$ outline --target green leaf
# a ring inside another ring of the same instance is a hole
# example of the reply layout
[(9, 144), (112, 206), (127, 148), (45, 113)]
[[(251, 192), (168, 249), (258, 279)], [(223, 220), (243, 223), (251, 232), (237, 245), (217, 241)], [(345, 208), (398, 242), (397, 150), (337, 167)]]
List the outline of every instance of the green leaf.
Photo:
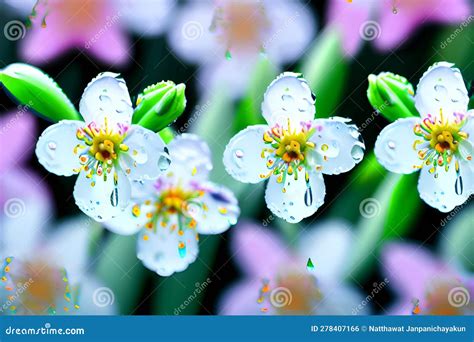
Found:
[(277, 75), (277, 71), (272, 63), (266, 58), (261, 58), (256, 65), (252, 73), (252, 76), (248, 86), (246, 94), (239, 103), (237, 109), (234, 132), (237, 132), (245, 128), (250, 125), (266, 123), (261, 112), (261, 104), (263, 101), (264, 93), (269, 85)]
[(37, 68), (24, 63), (15, 63), (9, 65), (0, 72), (0, 82), (11, 95), (21, 104), (26, 106), (34, 111), (41, 116), (51, 121), (56, 122), (63, 120), (84, 120), (76, 110), (71, 102), (58, 85), (46, 74)]
[(469, 204), (469, 199), (462, 205), (457, 207), (443, 218), (437, 228), (442, 231), (440, 238), (440, 248), (441, 254), (445, 260), (456, 265), (461, 269), (464, 269), (470, 272), (474, 272), (474, 235), (473, 228), (474, 206)]
[(176, 85), (171, 81), (163, 81), (153, 85), (149, 86), (140, 93), (137, 99), (137, 105), (132, 118), (132, 122), (154, 131), (158, 132), (172, 123), (184, 112), (186, 106), (185, 85), (181, 84)]
[(311, 49), (304, 59), (300, 68), (304, 78), (307, 80), (310, 87), (316, 96), (316, 116), (319, 118), (326, 118), (332, 116), (340, 101), (344, 89), (348, 68), (347, 62), (344, 56), (340, 34), (335, 30), (327, 28), (321, 33)]
[(383, 72), (376, 76), (372, 74), (368, 76), (368, 80), (369, 84), (367, 92), (367, 96), (372, 106), (387, 119), (391, 121), (394, 121), (400, 118), (419, 116), (414, 104), (414, 92), (413, 87), (406, 78), (389, 72)]
[(383, 181), (372, 197), (368, 197), (364, 199), (359, 203), (358, 208), (360, 212), (361, 218), (356, 228), (356, 235), (350, 269), (352, 276), (356, 276), (360, 281), (366, 276), (368, 271), (373, 265), (373, 261), (384, 241), (393, 238), (400, 238), (407, 234), (420, 214), (421, 203), (418, 192), (415, 190), (418, 180), (418, 173), (406, 175), (401, 175), (389, 173)]
[(115, 300), (119, 307), (121, 314), (129, 315), (134, 313), (138, 307), (142, 288), (143, 288), (147, 272), (140, 261), (136, 258), (136, 236), (124, 236), (113, 234), (109, 238), (105, 246), (99, 254), (97, 273), (106, 286), (110, 288), (114, 294)]

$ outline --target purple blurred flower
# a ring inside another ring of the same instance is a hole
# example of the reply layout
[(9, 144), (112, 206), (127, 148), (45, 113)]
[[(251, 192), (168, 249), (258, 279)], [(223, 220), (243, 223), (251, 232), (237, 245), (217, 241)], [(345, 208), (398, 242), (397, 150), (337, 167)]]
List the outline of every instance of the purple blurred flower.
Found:
[[(0, 146), (9, 147), (3, 149), (0, 161), (0, 232), (0, 257), (3, 264), (8, 257), (12, 259), (10, 275), (5, 284), (11, 283), (12, 291), (5, 291), (5, 285), (0, 288), (1, 303), (13, 302), (9, 309), (19, 314), (46, 314), (43, 300), (64, 304), (64, 294), (52, 280), (62, 278), (61, 269), (66, 269), (70, 284), (80, 284), (81, 296), (79, 300), (80, 308), (76, 313), (83, 314), (110, 314), (114, 312), (114, 306), (102, 307), (94, 305), (92, 293), (102, 284), (94, 277), (87, 272), (87, 255), (89, 243), (88, 233), (92, 220), (76, 219), (68, 221), (61, 225), (52, 233), (47, 233), (47, 228), (51, 226), (51, 218), (54, 214), (51, 197), (42, 179), (25, 167), (25, 163), (34, 150), (36, 137), (35, 133), (36, 129), (33, 116), (23, 109), (0, 116)], [(21, 292), (14, 290), (19, 283), (23, 283)], [(5, 299), (14, 295), (15, 300)], [(0, 306), (1, 314), (5, 308)], [(63, 306), (56, 305), (62, 310)]]
[(414, 302), (418, 304), (421, 315), (454, 315), (473, 314), (474, 304), (470, 299), (470, 294), (474, 294), (474, 277), (460, 272), (449, 264), (438, 259), (426, 249), (409, 243), (392, 243), (385, 246), (382, 252), (382, 262), (386, 276), (399, 296), (399, 300), (388, 310), (388, 314), (405, 315), (411, 314), (415, 307)]
[(313, 38), (315, 31), (315, 19), (308, 6), (301, 1), (293, 0), (265, 0), (227, 1), (217, 0), (215, 1), (189, 1), (179, 12), (170, 31), (169, 37), (169, 43), (180, 58), (187, 62), (201, 64), (198, 79), (203, 88), (218, 84), (227, 86), (230, 94), (236, 96), (241, 95), (250, 76), (252, 69), (262, 51), (277, 68), (281, 65), (297, 59), (304, 51)]
[[(167, 26), (171, 11), (174, 6), (175, 0), (162, 0), (158, 1), (150, 0), (87, 0), (77, 1), (50, 0), (46, 1), (39, 1), (35, 9), (36, 14), (32, 21), (32, 29), (28, 31), (20, 46), (22, 58), (31, 63), (39, 64), (48, 62), (71, 49), (75, 48), (88, 53), (106, 63), (114, 65), (123, 65), (131, 59), (130, 52), (132, 45), (125, 31), (129, 29), (141, 36), (161, 33)], [(31, 15), (36, 2), (35, 0), (7, 0), (6, 2), (14, 8), (22, 15)], [(41, 25), (44, 17), (45, 25)]]
[(331, 0), (328, 9), (328, 24), (339, 28), (343, 36), (343, 45), (346, 53), (355, 56), (362, 44), (362, 40), (373, 41), (377, 48), (383, 51), (395, 49), (399, 46), (420, 26), (429, 22), (452, 24), (458, 23), (466, 19), (470, 14), (472, 10), (469, 0), (358, 0), (351, 2), (344, 0)]
[[(337, 221), (330, 221), (316, 226), (303, 234), (296, 244), (296, 249), (291, 251), (274, 232), (251, 223), (244, 223), (235, 229), (232, 244), (232, 253), (246, 275), (244, 279), (226, 291), (219, 305), (219, 313), (226, 315), (256, 315), (266, 313), (272, 315), (305, 315), (350, 314), (364, 299), (357, 290), (343, 283), (346, 263), (352, 241), (352, 233), (344, 223)], [(310, 257), (315, 269), (307, 268), (308, 258)], [(369, 308), (365, 307), (359, 313), (366, 313)]]

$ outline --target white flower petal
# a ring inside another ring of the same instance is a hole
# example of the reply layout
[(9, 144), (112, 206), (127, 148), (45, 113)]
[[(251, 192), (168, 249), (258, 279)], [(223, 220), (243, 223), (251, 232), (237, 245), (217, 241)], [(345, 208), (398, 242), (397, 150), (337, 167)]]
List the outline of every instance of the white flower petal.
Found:
[(316, 131), (310, 139), (315, 145), (315, 152), (322, 156), (320, 164), (322, 168), (322, 173), (327, 174), (338, 174), (342, 172), (347, 172), (363, 159), (365, 148), (362, 138), (356, 126), (352, 124), (347, 124), (351, 120), (337, 117), (333, 117), (328, 119), (318, 119), (313, 122), (316, 127)]
[(129, 148), (128, 153), (120, 156), (123, 168), (128, 172), (130, 180), (155, 179), (161, 174), (168, 169), (170, 163), (170, 159), (163, 141), (159, 135), (149, 130), (138, 125), (132, 125), (129, 132), (123, 142)]
[(296, 223), (307, 217), (311, 216), (324, 203), (325, 191), (325, 185), (321, 173), (310, 172), (309, 179), (309, 184), (306, 183), (304, 173), (300, 172), (298, 179), (295, 181), (293, 176), (287, 175), (285, 182), (277, 183), (277, 176), (271, 176), (267, 185), (265, 196), (267, 207), (277, 216), (291, 223)]
[(266, 175), (270, 172), (266, 165), (266, 158), (261, 158), (262, 150), (268, 147), (263, 140), (263, 135), (269, 128), (265, 125), (250, 126), (241, 131), (230, 140), (224, 152), (223, 161), (226, 170), (232, 177), (241, 182), (248, 183), (257, 183), (263, 180), (262, 175)]
[(280, 75), (270, 84), (265, 93), (262, 105), (262, 111), (263, 115), (270, 127), (279, 124), (286, 127), (289, 118), (294, 128), (299, 125), (302, 121), (306, 122), (314, 119), (315, 111), (315, 99), (305, 79), (299, 77), (299, 74), (289, 72), (285, 72)]
[(415, 98), (415, 105), (422, 117), (430, 114), (435, 116), (439, 115), (441, 109), (447, 114), (455, 112), (460, 113), (466, 112), (469, 100), (468, 93), (459, 69), (453, 68), (454, 64), (443, 62), (435, 64), (428, 69), (420, 80), (417, 87)]
[[(77, 206), (87, 215), (100, 222), (109, 220), (118, 215), (126, 208), (129, 203), (131, 194), (131, 187), (130, 182), (124, 172), (119, 168), (113, 168), (111, 172), (107, 175), (107, 179), (105, 182), (103, 176), (96, 176), (92, 178), (86, 178), (87, 172), (80, 172), (74, 188), (74, 196)], [(114, 172), (117, 172), (117, 185), (114, 181)], [(94, 186), (91, 185), (94, 181)]]
[(438, 167), (437, 172), (433, 174), (429, 172), (430, 167), (422, 167), (418, 184), (418, 189), (420, 196), (426, 203), (442, 212), (448, 212), (465, 202), (472, 193), (474, 179), (472, 171), (465, 162), (459, 161), (459, 177), (457, 176), (453, 159), (447, 173), (443, 167)]
[(265, 9), (271, 26), (263, 42), (263, 47), (266, 53), (273, 62), (280, 63), (286, 63), (298, 58), (312, 40), (315, 33), (315, 17), (308, 6), (299, 1), (283, 1), (267, 0), (265, 3)]
[[(157, 222), (156, 232), (152, 230), (144, 230), (140, 233), (137, 245), (137, 257), (143, 262), (144, 266), (162, 276), (169, 276), (176, 272), (184, 271), (190, 264), (196, 260), (198, 253), (198, 244), (196, 231), (192, 229), (185, 229), (182, 237), (178, 233), (177, 215), (171, 215), (166, 227), (162, 227), (161, 222)], [(185, 247), (180, 252), (179, 244), (184, 243)]]
[(208, 183), (203, 186), (205, 192), (204, 196), (200, 199), (202, 206), (196, 215), (190, 215), (197, 220), (197, 232), (201, 234), (218, 234), (224, 232), (232, 225), (236, 224), (240, 211), (237, 200), (232, 192), (226, 188), (212, 183)]
[(63, 120), (58, 123), (50, 126), (42, 133), (38, 140), (35, 151), (39, 162), (50, 172), (59, 175), (68, 176), (78, 173), (73, 170), (80, 167), (79, 155), (74, 154), (74, 147), (83, 142), (76, 138), (76, 133), (78, 128), (82, 127), (84, 123), (80, 121), (67, 120)]
[(109, 72), (105, 72), (100, 74), (90, 82), (84, 91), (79, 106), (80, 112), (86, 123), (95, 122), (98, 126), (103, 124), (106, 117), (109, 125), (114, 129), (117, 129), (117, 124), (128, 126), (131, 122), (133, 111), (131, 100), (125, 81), (117, 74)]
[(149, 36), (161, 33), (168, 25), (172, 17), (173, 19), (172, 11), (177, 4), (175, 0), (123, 0), (117, 2), (118, 14), (121, 21), (123, 20), (126, 25), (141, 36)]
[(147, 216), (148, 213), (152, 213), (157, 209), (154, 207), (154, 203), (149, 205), (144, 204), (145, 201), (138, 202), (132, 201), (127, 207), (127, 208), (118, 215), (110, 220), (104, 222), (104, 227), (116, 234), (123, 235), (131, 235), (135, 234), (140, 231), (140, 229), (144, 228), (146, 223), (151, 220)]
[(416, 151), (413, 147), (414, 141), (419, 138), (414, 134), (414, 126), (420, 122), (420, 118), (409, 118), (399, 119), (385, 127), (381, 132), (376, 140), (374, 152), (378, 161), (388, 170), (392, 172), (408, 174), (418, 170), (414, 165), (420, 165), (422, 161), (420, 160)]
[(315, 225), (305, 231), (299, 239), (299, 243), (297, 248), (299, 257), (303, 260), (311, 258), (316, 267), (311, 271), (318, 279), (331, 280), (335, 281), (343, 279), (344, 274), (350, 252), (350, 248), (353, 244), (353, 236), (350, 227), (346, 222), (338, 220), (330, 220)]
[(173, 139), (168, 146), (171, 160), (171, 165), (168, 171), (179, 177), (186, 179), (190, 178), (204, 180), (208, 178), (209, 173), (212, 169), (211, 152), (207, 144), (199, 137), (197, 135), (184, 133)]

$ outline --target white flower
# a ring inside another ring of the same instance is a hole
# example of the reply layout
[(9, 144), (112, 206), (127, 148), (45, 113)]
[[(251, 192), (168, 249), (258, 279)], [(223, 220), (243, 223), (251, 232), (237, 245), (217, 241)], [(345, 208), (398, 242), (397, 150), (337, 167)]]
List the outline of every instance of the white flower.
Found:
[(463, 204), (474, 191), (474, 164), (472, 160), (473, 148), (474, 124), (473, 112), (468, 110), (469, 97), (460, 71), (447, 62), (439, 62), (430, 67), (420, 80), (415, 97), (415, 105), (421, 117), (406, 118), (397, 120), (383, 129), (376, 141), (375, 148), (375, 153), (378, 160), (385, 168), (392, 172), (407, 174), (420, 170), (418, 189), (421, 198), (429, 205), (443, 212), (448, 212), (458, 205)]
[(74, 197), (77, 205), (86, 214), (98, 221), (110, 219), (119, 214), (129, 203), (131, 191), (130, 180), (155, 179), (170, 163), (163, 140), (155, 133), (140, 126), (131, 124), (133, 110), (129, 94), (125, 82), (115, 74), (107, 72), (99, 75), (86, 88), (80, 102), (80, 111), (85, 121), (64, 120), (47, 128), (39, 138), (36, 148), (36, 154), (40, 163), (50, 172), (60, 175), (68, 176), (79, 174), (74, 190)]
[(181, 59), (191, 63), (197, 63), (201, 65), (198, 78), (202, 86), (224, 84), (231, 95), (237, 96), (242, 94), (248, 81), (254, 64), (263, 52), (276, 67), (292, 61), (299, 57), (314, 37), (315, 29), (315, 20), (310, 8), (303, 1), (287, 0), (261, 0), (227, 1), (217, 0), (215, 1), (190, 1), (179, 10), (169, 33), (169, 43)]
[(250, 126), (233, 137), (225, 149), (223, 161), (227, 171), (237, 180), (247, 183), (256, 183), (269, 178), (265, 198), (269, 209), (276, 215), (293, 224), (314, 213), (324, 203), (325, 187), (322, 174), (338, 174), (349, 170), (362, 160), (365, 146), (355, 125), (347, 123), (351, 120), (338, 117), (327, 119), (315, 119), (315, 99), (306, 81), (294, 73), (285, 72), (270, 84), (264, 96), (262, 111), (268, 125), (260, 125)]
[(145, 266), (163, 276), (167, 276), (186, 269), (190, 263), (194, 262), (198, 253), (198, 234), (218, 234), (227, 230), (229, 226), (235, 224), (240, 213), (237, 201), (233, 194), (226, 188), (208, 181), (208, 175), (212, 168), (210, 151), (206, 143), (196, 136), (191, 134), (182, 134), (174, 139), (168, 146), (172, 163), (166, 174), (155, 181), (143, 181), (134, 183), (134, 196), (131, 203), (121, 216), (107, 222), (107, 227), (115, 233), (124, 234), (133, 234), (140, 231), (137, 249), (138, 258), (143, 262)]

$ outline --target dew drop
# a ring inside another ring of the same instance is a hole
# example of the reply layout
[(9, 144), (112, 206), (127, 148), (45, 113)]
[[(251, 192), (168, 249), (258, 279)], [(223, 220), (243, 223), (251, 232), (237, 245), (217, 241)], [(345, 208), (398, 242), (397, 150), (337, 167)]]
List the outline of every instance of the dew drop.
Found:
[(361, 146), (357, 145), (354, 145), (351, 150), (351, 155), (354, 160), (354, 161), (358, 162), (361, 160), (362, 160), (364, 154), (364, 150)]
[(314, 265), (311, 259), (312, 258), (308, 258), (308, 260), (306, 266), (308, 271), (310, 271), (314, 270)]
[(232, 58), (232, 56), (230, 50), (226, 50), (225, 55), (226, 60), (231, 60)]
[(458, 195), (462, 195), (463, 193), (463, 181), (461, 176), (460, 175), (456, 178), (455, 185), (455, 193)]
[(179, 242), (178, 247), (178, 251), (181, 258), (184, 258), (186, 255), (186, 246), (184, 242)]
[(55, 149), (56, 151), (57, 146), (55, 142), (51, 141), (48, 143), (48, 147), (49, 149), (54, 151)]
[(233, 159), (234, 163), (238, 168), (242, 168), (243, 167), (243, 163), (244, 151), (240, 149), (235, 149), (233, 152)]
[(309, 207), (310, 206), (312, 205), (313, 201), (313, 195), (311, 187), (308, 187), (306, 190), (304, 198), (305, 205)]
[(114, 188), (110, 196), (110, 200), (111, 204), (113, 207), (117, 207), (119, 201), (118, 200), (118, 188)]
[(242, 150), (238, 149), (234, 151), (235, 157), (239, 158), (243, 158), (244, 154), (244, 152)]
[(389, 141), (388, 141), (387, 145), (390, 149), (394, 150), (396, 146), (395, 142), (391, 140)]
[(167, 170), (170, 165), (171, 161), (171, 160), (167, 154), (162, 154), (159, 159), (158, 162), (158, 166), (160, 170), (162, 172)]
[(392, 13), (395, 14), (399, 13), (398, 12), (398, 9), (394, 6), (392, 9)]

